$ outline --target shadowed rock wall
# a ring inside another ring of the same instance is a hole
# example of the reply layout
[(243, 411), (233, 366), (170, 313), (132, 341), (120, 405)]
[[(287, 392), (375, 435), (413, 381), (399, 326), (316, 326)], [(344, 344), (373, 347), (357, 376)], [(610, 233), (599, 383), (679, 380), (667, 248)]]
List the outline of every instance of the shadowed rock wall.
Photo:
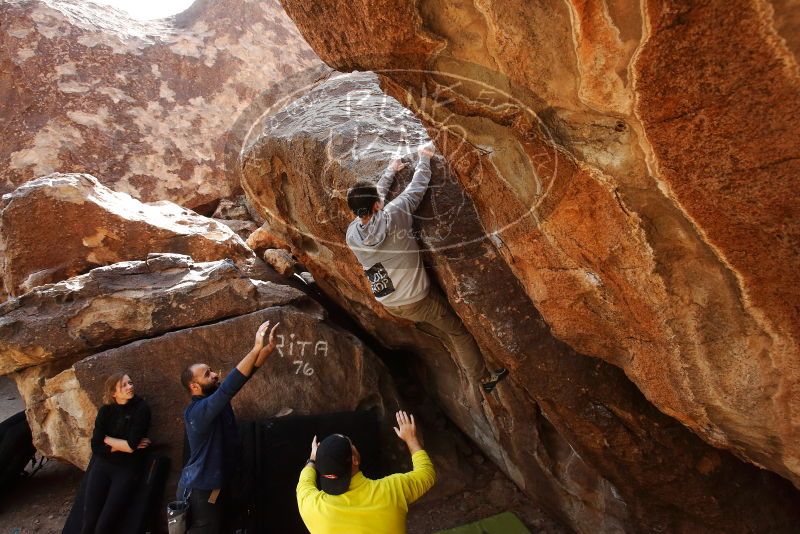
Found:
[(800, 260), (799, 144), (800, 94), (795, 3), (748, 1), (706, 3), (654, 0), (632, 5), (616, 2), (365, 2), (328, 2), (321, 6), (286, 0), (282, 3), (316, 52), (333, 68), (382, 71), (383, 88), (419, 115), (473, 200), (484, 228), (503, 242), (498, 250), (556, 337), (582, 353), (597, 356), (623, 369), (649, 400), (711, 443), (800, 484), (798, 339), (800, 335), (800, 294), (794, 279)]
[[(153, 443), (171, 456), (173, 474), (180, 471), (183, 440), (182, 415), (190, 396), (178, 380), (182, 370), (192, 363), (203, 362), (227, 372), (251, 349), (255, 332), (263, 321), (281, 322), (282, 328), (277, 350), (234, 399), (233, 404), (239, 420), (261, 420), (278, 415), (320, 413), (376, 408), (385, 428), (399, 404), (393, 384), (385, 368), (357, 338), (323, 322), (324, 314), (314, 303), (306, 302), (305, 306), (279, 305), (208, 325), (184, 329), (105, 351), (83, 359), (64, 371), (45, 381), (39, 391), (26, 391), (27, 411), (39, 450), (48, 456), (59, 457), (85, 469), (91, 454), (89, 444), (97, 408), (102, 402), (102, 390), (105, 377), (119, 370), (127, 371), (136, 382), (137, 391), (149, 401), (153, 415), (150, 434)], [(336, 388), (324, 387), (329, 383), (337, 384)]]
[[(422, 125), (393, 99), (381, 93), (374, 74), (333, 75), (310, 88), (305, 96), (266, 119), (243, 154), (243, 186), (252, 204), (265, 217), (274, 241), (286, 243), (328, 294), (358, 319), (361, 325), (385, 345), (409, 348), (418, 354), (447, 413), (518, 484), (547, 505), (578, 531), (744, 531), (768, 524), (775, 530), (787, 529), (795, 520), (791, 506), (799, 500), (791, 485), (706, 444), (674, 420), (652, 407), (619, 369), (603, 361), (577, 353), (552, 335), (501, 251), (502, 238), (485, 230), (475, 205), (454, 173), (440, 157), (434, 158), (430, 192), (416, 216), (418, 236), (427, 249), (428, 262), (455, 309), (478, 341), (489, 366), (502, 364), (511, 369), (511, 377), (490, 396), (477, 398), (460, 388), (459, 369), (419, 331), (391, 319), (373, 298), (360, 265), (344, 243), (344, 232), (352, 217), (346, 205), (345, 191), (356, 179), (376, 176), (397, 152), (401, 154), (428, 139)], [(392, 195), (411, 179), (411, 167), (399, 173)]]

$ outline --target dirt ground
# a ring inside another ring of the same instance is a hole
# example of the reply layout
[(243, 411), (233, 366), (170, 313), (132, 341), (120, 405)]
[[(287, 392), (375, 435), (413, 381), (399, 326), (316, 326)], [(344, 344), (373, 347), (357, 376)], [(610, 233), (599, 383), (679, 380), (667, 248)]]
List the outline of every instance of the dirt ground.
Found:
[(408, 533), (413, 534), (428, 534), (468, 523), (506, 511), (514, 512), (533, 534), (560, 534), (570, 532), (552, 519), (542, 510), (532, 502), (492, 464), (487, 461), (473, 481), (460, 492), (427, 501), (421, 501), (410, 508), (408, 516)]
[[(0, 534), (27, 534), (31, 533), (52, 534), (60, 533), (69, 511), (78, 485), (81, 479), (82, 471), (76, 467), (55, 461), (49, 461), (33, 477), (22, 479), (11, 492), (0, 499)], [(0, 421), (24, 409), (24, 405), (13, 382), (5, 377), (0, 377)]]
[[(437, 429), (426, 439), (426, 447), (434, 457), (434, 462), (445, 463), (440, 471), (452, 473), (457, 472), (464, 476), (441, 478), (432, 491), (410, 509), (408, 517), (408, 534), (428, 534), (463, 524), (509, 510), (517, 514), (533, 533), (559, 534), (568, 532), (533, 503), (515, 486), (439, 413), (432, 407), (419, 407), (424, 413), (424, 426)], [(11, 494), (0, 499), (0, 534), (59, 534), (68, 514), (83, 472), (73, 466), (51, 460), (35, 476), (21, 480)], [(24, 408), (14, 383), (0, 376), (0, 421)]]
[(514, 512), (533, 534), (560, 534), (569, 532), (534, 503), (495, 466), (441, 411), (436, 404), (414, 381), (405, 379), (395, 372), (395, 379), (405, 401), (415, 414), (424, 439), (424, 446), (431, 456), (437, 472), (437, 482), (431, 491), (409, 509), (408, 520), (408, 532), (412, 534), (428, 534), (462, 525), (506, 511)]

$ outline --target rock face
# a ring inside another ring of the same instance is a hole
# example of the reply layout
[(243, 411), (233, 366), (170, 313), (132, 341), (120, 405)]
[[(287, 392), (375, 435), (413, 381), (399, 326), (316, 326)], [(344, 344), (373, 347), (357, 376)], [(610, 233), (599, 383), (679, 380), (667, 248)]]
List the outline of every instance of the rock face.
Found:
[(33, 429), (36, 447), (47, 456), (61, 458), (85, 469), (90, 457), (89, 441), (97, 408), (102, 401), (102, 386), (106, 377), (117, 370), (129, 372), (135, 381), (138, 393), (149, 402), (153, 414), (150, 436), (154, 443), (172, 457), (173, 466), (180, 466), (183, 437), (181, 432), (183, 411), (190, 398), (180, 383), (180, 374), (187, 365), (201, 361), (227, 373), (252, 347), (254, 334), (260, 324), (267, 319), (281, 322), (281, 333), (275, 353), (234, 399), (233, 406), (240, 420), (262, 419), (288, 413), (300, 414), (319, 413), (375, 408), (388, 415), (400, 406), (391, 380), (381, 362), (354, 336), (326, 324), (320, 307), (308, 302), (303, 307), (276, 306), (216, 323), (177, 331), (105, 351), (84, 359), (47, 381), (39, 392), (25, 391), (28, 417)]
[(0, 194), (8, 192), (27, 181), (54, 172), (87, 172), (102, 178), (105, 184), (145, 201), (169, 200), (194, 209), (234, 193), (239, 188), (226, 167), (226, 157), (238, 154), (237, 134), (230, 131), (240, 111), (266, 88), (319, 62), (275, 0), (200, 0), (178, 16), (156, 21), (138, 21), (115, 9), (79, 0), (10, 0), (0, 4), (0, 127), (4, 136), (0, 148)]
[(265, 307), (288, 304), (305, 298), (302, 293), (289, 287), (249, 279), (230, 261), (195, 263), (187, 256), (171, 254), (153, 255), (146, 261), (124, 262), (92, 270), (87, 274), (56, 284), (41, 286), (0, 306), (0, 375), (62, 359), (75, 359), (138, 339), (253, 312)]
[(263, 257), (264, 261), (269, 265), (277, 272), (282, 275), (286, 275), (291, 276), (296, 269), (297, 263), (292, 257), (290, 253), (282, 249), (268, 249), (264, 252)]
[(618, 2), (543, 2), (443, 3), (336, 1), (317, 6), (294, 0), (282, 2), (316, 52), (333, 68), (383, 71), (382, 85), (423, 120), (474, 203), (483, 227), (501, 243), (498, 251), (557, 338), (579, 351), (619, 366), (660, 410), (678, 419), (708, 442), (776, 472), (800, 485), (800, 367), (800, 293), (794, 280), (800, 260), (800, 138), (796, 134), (800, 110), (796, 3), (743, 1), (704, 4), (663, 0), (624, 5)]
[(444, 3), (418, 8), (415, 2), (327, 2), (323, 8), (286, 0), (282, 2), (316, 52), (334, 68), (384, 71), (384, 88), (421, 116), (475, 202), (482, 224), (504, 242), (500, 252), (557, 337), (576, 349), (619, 366), (658, 407), (712, 443), (800, 483), (798, 339), (800, 335), (800, 294), (794, 282), (800, 248), (797, 121), (800, 115), (795, 3), (740, 0), (722, 5), (653, 0), (627, 7), (617, 2), (496, 2), (484, 5)]
[[(243, 187), (251, 202), (268, 221), (252, 243), (287, 243), (300, 262), (310, 269), (319, 286), (383, 344), (415, 350), (446, 412), (515, 482), (546, 505), (578, 532), (659, 531), (711, 531), (786, 530), (800, 518), (796, 510), (800, 497), (789, 484), (710, 446), (648, 403), (621, 370), (604, 361), (579, 354), (552, 334), (507, 256), (506, 233), (494, 233), (481, 217), (482, 197), (473, 197), (461, 178), (442, 158), (434, 158), (431, 190), (416, 217), (417, 229), (436, 278), (454, 307), (477, 340), (489, 365), (503, 364), (512, 374), (491, 396), (477, 400), (460, 390), (459, 371), (440, 345), (416, 329), (391, 319), (372, 297), (361, 267), (344, 243), (344, 232), (352, 217), (345, 203), (346, 188), (358, 179), (378, 175), (393, 156), (428, 139), (422, 125), (393, 99), (380, 92), (375, 75), (335, 75), (313, 87), (305, 96), (266, 120), (243, 156)], [(411, 179), (411, 167), (399, 173), (392, 195)]]
[(150, 252), (169, 252), (188, 255), (196, 262), (230, 259), (243, 267), (256, 261), (255, 255), (237, 235), (225, 225), (187, 210), (167, 201), (144, 204), (124, 193), (117, 193), (102, 185), (93, 176), (81, 174), (55, 174), (26, 183), (4, 197), (0, 217), (0, 264), (6, 291), (15, 297), (37, 286), (66, 279), (86, 272), (95, 267), (127, 260), (145, 260)]
[(236, 234), (244, 240), (247, 240), (251, 234), (257, 230), (262, 221), (258, 225), (253, 219), (251, 213), (252, 209), (247, 205), (244, 195), (240, 195), (234, 199), (222, 199), (211, 217), (232, 229)]

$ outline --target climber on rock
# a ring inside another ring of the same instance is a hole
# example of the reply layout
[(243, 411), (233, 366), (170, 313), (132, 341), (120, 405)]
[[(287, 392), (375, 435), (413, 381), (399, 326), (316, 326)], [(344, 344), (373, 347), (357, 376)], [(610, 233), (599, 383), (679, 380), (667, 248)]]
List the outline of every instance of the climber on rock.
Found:
[(347, 228), (346, 241), (365, 271), (375, 298), (394, 316), (414, 321), (421, 330), (440, 339), (460, 368), (464, 369), (468, 380), (473, 384), (480, 382), (484, 391), (490, 393), (499, 381), (507, 376), (508, 371), (503, 368), (489, 374), (477, 344), (458, 316), (454, 313), (444, 295), (432, 285), (422, 263), (419, 247), (413, 232), (413, 214), (421, 203), (431, 177), (430, 159), (435, 153), (434, 144), (428, 143), (418, 148), (418, 158), (412, 182), (394, 199), (384, 206), (384, 200), (397, 172), (407, 165), (400, 159), (393, 160), (375, 185), (368, 181), (359, 181), (348, 190), (348, 205), (356, 216)]

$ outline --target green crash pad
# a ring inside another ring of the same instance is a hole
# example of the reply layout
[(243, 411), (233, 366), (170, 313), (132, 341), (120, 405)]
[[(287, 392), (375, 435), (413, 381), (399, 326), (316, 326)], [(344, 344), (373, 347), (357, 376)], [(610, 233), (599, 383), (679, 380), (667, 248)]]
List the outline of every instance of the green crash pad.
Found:
[(531, 534), (525, 525), (511, 512), (505, 512), (469, 524), (438, 532), (437, 534)]

